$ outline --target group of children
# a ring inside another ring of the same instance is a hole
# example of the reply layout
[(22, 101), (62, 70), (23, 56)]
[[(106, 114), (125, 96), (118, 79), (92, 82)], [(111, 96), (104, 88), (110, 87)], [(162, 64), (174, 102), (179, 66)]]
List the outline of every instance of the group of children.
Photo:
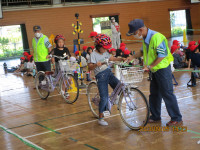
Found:
[(190, 41), (188, 45), (188, 47), (182, 46), (178, 40), (174, 40), (173, 43), (173, 45), (171, 47), (171, 53), (173, 54), (174, 60), (174, 68), (177, 69), (182, 68), (186, 68), (190, 69), (191, 67), (195, 67), (195, 66), (199, 67), (200, 65), (200, 56), (199, 52), (200, 46), (200, 41), (199, 39), (198, 43), (195, 41)]
[(23, 55), (25, 57), (21, 57), (20, 60), (20, 64), (14, 72), (15, 73), (21, 73), (21, 72), (28, 76), (35, 76), (36, 72), (35, 69), (36, 71), (35, 67), (36, 69), (35, 64), (33, 58), (34, 57), (27, 52), (24, 52)]

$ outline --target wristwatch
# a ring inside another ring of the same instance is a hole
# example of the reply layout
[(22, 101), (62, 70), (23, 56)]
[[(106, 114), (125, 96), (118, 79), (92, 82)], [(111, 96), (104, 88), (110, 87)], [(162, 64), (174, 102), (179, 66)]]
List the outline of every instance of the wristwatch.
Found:
[(150, 66), (148, 64), (147, 68), (150, 70)]

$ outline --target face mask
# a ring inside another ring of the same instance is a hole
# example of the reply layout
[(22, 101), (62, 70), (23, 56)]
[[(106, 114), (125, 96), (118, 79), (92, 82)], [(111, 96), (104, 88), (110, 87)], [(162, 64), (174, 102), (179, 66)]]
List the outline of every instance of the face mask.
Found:
[(142, 35), (140, 36), (137, 34), (132, 36), (134, 36), (134, 38), (138, 39), (142, 39), (144, 37)]
[(41, 33), (35, 33), (35, 37), (38, 38), (41, 36)]
[(115, 21), (116, 20), (112, 20), (113, 24)]

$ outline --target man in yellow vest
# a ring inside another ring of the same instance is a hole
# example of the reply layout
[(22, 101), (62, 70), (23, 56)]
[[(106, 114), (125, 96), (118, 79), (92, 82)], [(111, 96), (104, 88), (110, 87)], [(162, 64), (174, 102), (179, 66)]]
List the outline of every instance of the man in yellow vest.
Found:
[(38, 73), (40, 71), (51, 71), (51, 65), (50, 60), (46, 58), (48, 54), (51, 50), (52, 45), (51, 45), (47, 36), (42, 34), (41, 29), (41, 27), (37, 25), (33, 27), (33, 31), (35, 36), (32, 41), (33, 53), (34, 59)]
[(160, 122), (161, 120), (161, 105), (162, 99), (164, 100), (167, 110), (168, 113), (171, 118), (171, 120), (165, 125), (168, 126), (178, 126), (182, 124), (183, 122), (181, 113), (180, 113), (178, 105), (176, 96), (173, 94), (173, 90), (172, 75), (170, 62), (174, 61), (173, 60), (173, 57), (170, 52), (168, 45), (168, 42), (165, 36), (160, 33), (147, 28), (144, 24), (143, 20), (139, 19), (134, 19), (136, 20), (133, 20), (128, 24), (129, 28), (129, 33), (128, 31), (127, 36), (133, 35), (135, 39), (142, 39), (143, 41), (142, 49), (139, 52), (132, 56), (128, 58), (129, 61), (133, 59), (134, 58), (138, 58), (142, 56), (143, 56), (144, 62), (144, 68), (146, 71), (150, 71), (150, 91), (149, 102), (151, 115), (150, 116), (149, 123), (153, 123)]

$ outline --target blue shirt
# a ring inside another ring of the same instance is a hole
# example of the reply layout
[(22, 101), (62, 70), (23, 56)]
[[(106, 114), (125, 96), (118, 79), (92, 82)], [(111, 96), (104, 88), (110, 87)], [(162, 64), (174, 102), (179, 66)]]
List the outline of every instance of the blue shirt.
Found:
[[(166, 57), (167, 55), (167, 49), (164, 39), (163, 42), (158, 46), (156, 50), (157, 50), (157, 55), (159, 58), (162, 57)], [(148, 32), (146, 38), (143, 39), (145, 44), (147, 48), (147, 52), (148, 52), (149, 46), (152, 36), (156, 33), (157, 33), (157, 32), (150, 29), (148, 29)], [(141, 49), (142, 53), (143, 51), (143, 46)]]

